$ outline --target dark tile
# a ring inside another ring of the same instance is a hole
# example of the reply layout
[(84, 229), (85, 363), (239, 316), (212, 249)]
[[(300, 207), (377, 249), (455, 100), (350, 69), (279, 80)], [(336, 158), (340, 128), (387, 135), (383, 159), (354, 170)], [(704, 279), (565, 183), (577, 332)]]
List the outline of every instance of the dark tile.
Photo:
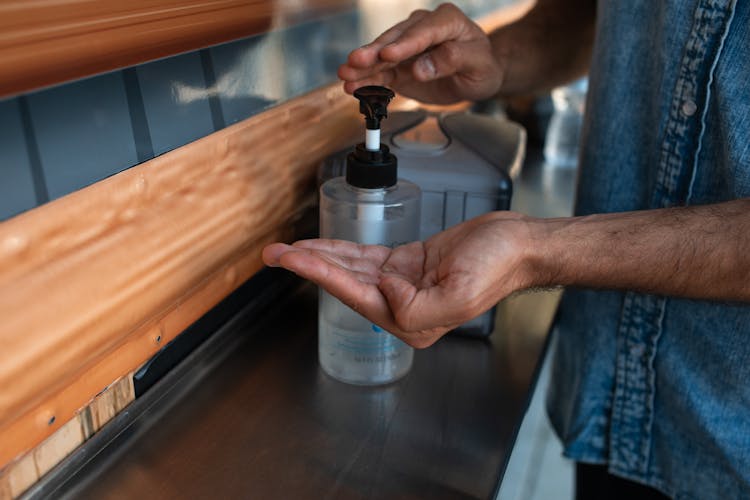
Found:
[(319, 21), (306, 23), (279, 32), (285, 56), (285, 68), (284, 83), (286, 96), (295, 96), (321, 86), (337, 81), (336, 71), (338, 67), (346, 58), (349, 50), (358, 45), (358, 34), (356, 25), (350, 22), (351, 15), (339, 15)]
[(43, 171), (47, 181), (50, 198), (60, 197), (137, 164), (137, 156), (122, 74), (117, 72), (99, 76), (32, 94), (28, 96), (31, 120), (36, 137)]
[(285, 98), (285, 61), (279, 34), (271, 33), (213, 47), (209, 51), (214, 71), (215, 81), (211, 87), (218, 96), (225, 122), (229, 125), (245, 119), (255, 114)]
[(136, 68), (137, 73), (154, 151), (157, 155), (186, 144), (213, 132), (213, 127), (208, 95), (199, 53), (195, 52), (142, 65)]
[(36, 199), (31, 168), (27, 152), (17, 98), (12, 100), (0, 101), (0, 220), (4, 220), (12, 216), (36, 206)]

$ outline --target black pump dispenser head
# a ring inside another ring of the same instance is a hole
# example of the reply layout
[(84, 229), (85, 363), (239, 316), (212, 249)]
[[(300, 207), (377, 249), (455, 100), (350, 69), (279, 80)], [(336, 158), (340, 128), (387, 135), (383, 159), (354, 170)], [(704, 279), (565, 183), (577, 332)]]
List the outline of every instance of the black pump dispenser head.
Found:
[(387, 116), (387, 107), (390, 102), (395, 96), (393, 91), (385, 87), (372, 85), (358, 88), (353, 94), (360, 102), (360, 111), (366, 118), (366, 125), (367, 129), (372, 130), (380, 129), (380, 121)]
[(366, 86), (358, 89), (354, 92), (354, 96), (360, 101), (360, 112), (366, 117), (367, 143), (359, 143), (353, 152), (347, 156), (346, 180), (348, 184), (359, 188), (370, 189), (379, 189), (394, 186), (397, 182), (397, 161), (395, 156), (391, 154), (387, 146), (380, 144), (379, 133), (381, 119), (387, 118), (387, 107), (390, 101), (395, 95), (393, 91), (387, 88), (379, 86)]

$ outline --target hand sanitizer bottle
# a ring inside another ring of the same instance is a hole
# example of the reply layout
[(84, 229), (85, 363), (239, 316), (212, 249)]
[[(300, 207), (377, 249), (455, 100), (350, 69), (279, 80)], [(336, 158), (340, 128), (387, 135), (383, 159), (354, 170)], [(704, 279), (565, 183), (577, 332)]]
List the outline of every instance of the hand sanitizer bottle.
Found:
[[(366, 86), (355, 91), (354, 96), (360, 100), (360, 112), (366, 116), (366, 141), (357, 145), (347, 158), (346, 176), (331, 179), (322, 185), (320, 191), (320, 236), (324, 238), (341, 239), (367, 244), (384, 245), (393, 248), (419, 239), (421, 195), (418, 185), (397, 178), (397, 159), (386, 146), (380, 144), (380, 121), (387, 116), (387, 105), (395, 95), (391, 90), (378, 86)], [(319, 361), (324, 371), (335, 379), (352, 384), (365, 385), (385, 384), (397, 380), (409, 372), (413, 357), (413, 349), (377, 325), (372, 323), (321, 289), (319, 308)]]

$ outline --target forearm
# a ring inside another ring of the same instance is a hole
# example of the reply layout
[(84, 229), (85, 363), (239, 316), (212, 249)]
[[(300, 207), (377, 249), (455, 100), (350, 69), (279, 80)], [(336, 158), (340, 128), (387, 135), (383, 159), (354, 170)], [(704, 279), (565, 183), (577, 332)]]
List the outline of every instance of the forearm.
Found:
[(499, 91), (501, 95), (547, 91), (554, 87), (571, 81), (587, 73), (594, 39), (595, 17), (595, 0), (539, 0), (536, 6), (518, 21), (494, 31), (490, 35), (494, 55), (503, 69), (502, 85)]
[(556, 285), (629, 290), (693, 298), (750, 302), (750, 198), (720, 204), (560, 219), (531, 221), (532, 247), (526, 261), (532, 286)]

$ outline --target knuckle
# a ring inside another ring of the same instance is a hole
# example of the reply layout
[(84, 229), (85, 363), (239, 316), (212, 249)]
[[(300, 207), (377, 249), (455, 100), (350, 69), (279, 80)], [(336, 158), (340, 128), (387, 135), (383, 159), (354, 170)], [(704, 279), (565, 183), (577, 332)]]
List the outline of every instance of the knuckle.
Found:
[(412, 11), (410, 15), (409, 14), (409, 19), (419, 19), (431, 13), (430, 12), (430, 11), (423, 9), (419, 9)]
[(459, 8), (453, 3), (449, 2), (444, 2), (440, 4), (439, 4), (436, 10), (438, 11), (451, 12), (461, 12)]
[(450, 42), (446, 42), (442, 44), (441, 53), (442, 58), (445, 64), (446, 64), (452, 68), (456, 68), (460, 64), (461, 58), (461, 53), (460, 49), (456, 43)]

